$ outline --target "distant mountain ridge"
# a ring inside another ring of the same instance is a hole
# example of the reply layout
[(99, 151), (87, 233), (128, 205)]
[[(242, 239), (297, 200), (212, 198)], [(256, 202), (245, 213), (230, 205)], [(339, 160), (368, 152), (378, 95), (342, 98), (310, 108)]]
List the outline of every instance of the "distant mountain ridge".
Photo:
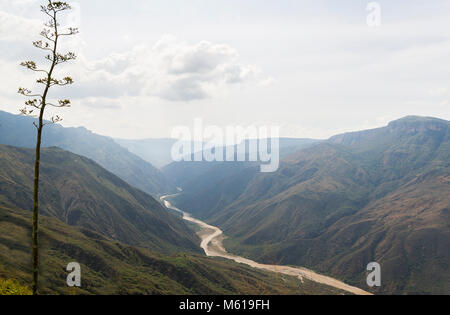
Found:
[[(173, 162), (171, 151), (172, 151), (172, 147), (180, 140), (172, 139), (148, 139), (136, 140), (118, 139), (114, 139), (116, 142), (133, 153), (152, 164), (153, 165), (158, 168), (162, 168), (168, 165)], [(192, 143), (187, 141), (185, 142), (190, 144)]]
[(171, 155), (171, 149), (173, 145), (178, 141), (174, 139), (145, 139), (139, 140), (117, 139), (113, 140), (125, 148), (126, 148), (131, 152), (139, 156), (153, 165), (158, 168), (161, 168), (173, 162)]
[[(57, 147), (90, 158), (105, 168), (137, 188), (156, 196), (162, 194), (175, 193), (176, 189), (172, 183), (169, 182), (161, 172), (149, 163), (117, 144), (113, 139), (95, 134), (83, 127), (77, 128), (65, 128), (59, 125), (49, 125), (44, 128), (43, 143), (43, 147)], [(33, 125), (33, 118), (16, 115), (0, 111), (0, 144), (30, 148), (35, 148), (35, 135), (36, 131)]]
[[(227, 172), (238, 171), (244, 168), (258, 166), (261, 162), (249, 162), (249, 154), (252, 153), (250, 149), (257, 140), (245, 140), (244, 142), (246, 149), (246, 161), (242, 162), (235, 161), (233, 162), (225, 162), (215, 161), (211, 162), (203, 161), (195, 161), (193, 155), (189, 161), (174, 162), (162, 168), (162, 171), (169, 180), (184, 189), (191, 189), (191, 184), (199, 181), (201, 176), (208, 176), (208, 173), (213, 173), (222, 168), (226, 169)], [(279, 141), (280, 158), (319, 142), (321, 140), (307, 139), (302, 139), (280, 138)], [(236, 146), (229, 146), (222, 148), (224, 153), (229, 147), (233, 148), (236, 156), (237, 149)]]
[[(180, 141), (176, 139), (143, 139), (139, 140), (117, 139), (113, 139), (119, 144), (133, 153), (161, 169), (171, 174), (167, 169), (171, 169), (175, 165), (180, 165), (173, 160), (171, 152), (174, 145)], [(286, 138), (280, 138), (280, 147), (282, 151), (282, 155), (295, 152), (299, 148), (316, 142), (320, 140), (308, 139)], [(191, 147), (193, 153), (198, 145), (205, 145), (206, 143), (187, 141), (182, 141), (186, 145)], [(246, 146), (249, 147), (249, 143), (253, 143), (259, 140), (245, 140)], [(224, 152), (228, 148), (233, 146), (224, 146)], [(174, 177), (178, 182), (180, 177), (174, 176)]]
[(446, 130), (448, 125), (448, 121), (441, 119), (429, 117), (409, 116), (390, 122), (387, 126), (379, 128), (368, 130), (345, 133), (331, 137), (329, 141), (333, 143), (347, 145), (357, 145), (365, 142), (370, 143), (372, 138), (376, 139), (382, 135), (387, 139), (400, 132), (406, 135), (411, 135), (419, 132), (434, 131), (439, 131)]
[[(251, 147), (250, 143), (258, 140), (245, 140), (247, 151), (247, 162), (187, 162), (185, 161), (172, 163), (163, 168), (162, 171), (167, 178), (183, 189), (185, 193), (180, 195), (176, 200), (184, 205), (183, 210), (194, 213), (201, 218), (208, 218), (208, 214), (214, 213), (230, 203), (246, 190), (245, 188), (253, 177), (260, 172), (260, 162), (248, 162), (248, 156)], [(299, 139), (281, 138), (279, 142), (280, 150), (280, 157), (284, 157), (297, 151), (311, 146), (321, 141), (310, 139)]]

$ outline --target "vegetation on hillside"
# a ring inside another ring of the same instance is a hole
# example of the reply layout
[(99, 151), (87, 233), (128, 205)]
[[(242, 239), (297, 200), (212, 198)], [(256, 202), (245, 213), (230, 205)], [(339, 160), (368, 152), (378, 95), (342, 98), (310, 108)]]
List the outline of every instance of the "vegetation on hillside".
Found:
[(22, 285), (16, 281), (15, 280), (7, 279), (9, 280), (0, 279), (0, 296), (9, 295), (32, 295), (32, 291), (27, 287)]
[[(365, 287), (366, 265), (374, 260), (383, 266), (383, 286), (374, 292), (381, 293), (450, 293), (450, 251), (450, 212), (450, 145), (449, 122), (431, 118), (407, 117), (382, 128), (337, 136), (327, 142), (321, 143), (284, 158), (277, 173), (269, 174), (246, 174), (242, 172), (237, 176), (226, 178), (213, 186), (224, 191), (207, 196), (200, 191), (174, 200), (176, 205), (206, 219), (214, 225), (220, 226), (230, 238), (225, 241), (227, 249), (262, 262), (305, 266), (336, 277), (361, 287)], [(214, 212), (197, 210), (195, 200), (207, 203)], [(224, 198), (233, 190), (234, 198)], [(243, 188), (239, 182), (249, 182)], [(241, 176), (252, 176), (243, 180)]]
[[(149, 195), (129, 185), (94, 162), (84, 157), (67, 152), (57, 148), (47, 148), (42, 151), (41, 174), (41, 214), (54, 217), (69, 225), (83, 227), (92, 231), (131, 245), (135, 245), (145, 247), (165, 253), (171, 253), (177, 251), (188, 251), (201, 253), (197, 244), (198, 239), (180, 218), (169, 213), (162, 205)], [(31, 210), (33, 181), (28, 175), (32, 171), (33, 163), (33, 152), (29, 149), (0, 145), (0, 205)]]
[[(43, 294), (176, 294), (193, 294), (197, 295), (226, 294), (342, 294), (339, 290), (305, 280), (304, 282), (292, 277), (280, 276), (274, 273), (260, 271), (225, 260), (208, 258), (198, 255), (179, 253), (165, 255), (143, 248), (133, 247), (116, 241), (84, 228), (71, 227), (54, 218), (43, 217), (41, 233), (42, 237), (41, 285)], [(17, 209), (11, 209), (0, 206), (0, 278), (16, 279), (27, 284), (30, 280), (30, 269), (29, 260), (31, 220), (30, 212)], [(81, 288), (69, 288), (66, 284), (67, 273), (64, 268), (74, 260), (81, 264), (82, 277)], [(11, 290), (19, 287), (13, 285)]]

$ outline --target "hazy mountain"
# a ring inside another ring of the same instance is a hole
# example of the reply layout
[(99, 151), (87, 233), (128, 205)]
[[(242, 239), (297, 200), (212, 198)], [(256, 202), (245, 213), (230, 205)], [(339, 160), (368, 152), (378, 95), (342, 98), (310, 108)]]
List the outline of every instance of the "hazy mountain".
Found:
[[(42, 149), (41, 162), (40, 199), (40, 212), (44, 215), (54, 217), (67, 224), (82, 227), (128, 244), (145, 247), (163, 252), (184, 251), (191, 251), (200, 252), (198, 245), (198, 239), (179, 217), (169, 214), (163, 206), (149, 195), (133, 187), (87, 158), (67, 152), (57, 148)], [(32, 204), (34, 157), (33, 150), (29, 149), (0, 145), (0, 205), (27, 210), (31, 210)]]
[[(169, 170), (178, 164), (173, 160), (171, 152), (174, 145), (181, 140), (171, 139), (145, 139), (139, 140), (113, 139), (120, 145), (158, 168), (163, 168), (169, 165), (172, 165), (165, 170), (172, 176), (172, 171)], [(307, 139), (283, 138), (280, 141), (280, 146), (282, 149), (284, 155), (295, 152), (300, 148), (316, 142), (316, 140)], [(180, 141), (183, 143), (190, 146), (194, 153), (196, 145), (200, 142), (184, 141)], [(181, 178), (177, 174), (173, 174), (173, 179), (178, 180)], [(245, 145), (249, 146), (249, 143), (256, 141), (254, 140), (247, 140)]]
[[(163, 174), (172, 182), (183, 189), (193, 191), (195, 183), (198, 183), (205, 178), (214, 177), (219, 173), (224, 174), (216, 180), (222, 180), (227, 173), (231, 176), (234, 171), (238, 172), (244, 168), (257, 166), (260, 164), (256, 162), (215, 162), (199, 161), (197, 162), (185, 161), (174, 162), (162, 168)], [(282, 138), (279, 143), (280, 149), (280, 158), (319, 142), (318, 140), (308, 139), (298, 139)], [(249, 154), (252, 153), (253, 143), (258, 140), (245, 140), (246, 152), (246, 160), (248, 161)], [(201, 193), (204, 189), (201, 188), (196, 190)], [(234, 152), (237, 152), (236, 146), (234, 146)], [(223, 150), (225, 153), (228, 147), (225, 147)], [(195, 160), (192, 156), (190, 160)]]
[(225, 192), (234, 191), (231, 199), (223, 198), (223, 193), (213, 211), (196, 210), (200, 200), (181, 195), (177, 204), (221, 227), (230, 238), (225, 242), (229, 249), (264, 262), (301, 265), (334, 275), (365, 288), (365, 269), (368, 263), (375, 261), (382, 265), (383, 275), (383, 285), (378, 292), (391, 293), (450, 293), (450, 273), (450, 157), (449, 121), (431, 118), (409, 117), (391, 123), (387, 127), (337, 136), (324, 143), (320, 143), (284, 158), (277, 173), (269, 174), (249, 172), (250, 181), (243, 171), (244, 183), (237, 193), (235, 187), (243, 179), (236, 174), (235, 180), (215, 187)]
[[(168, 165), (173, 162), (171, 151), (172, 151), (172, 147), (180, 140), (172, 139), (147, 139), (137, 140), (115, 139), (115, 141), (123, 147), (128, 149), (131, 152), (135, 154), (153, 165), (158, 168), (161, 168)], [(195, 143), (188, 141), (183, 142), (189, 144), (193, 147)]]
[[(259, 162), (182, 162), (184, 161), (170, 164), (162, 169), (163, 173), (178, 186), (183, 188), (185, 193), (176, 198), (176, 204), (182, 204), (184, 210), (193, 213), (200, 218), (207, 218), (212, 214), (222, 209), (237, 199), (245, 190), (247, 186), (254, 176), (260, 172)], [(282, 138), (280, 141), (280, 158), (285, 156), (313, 145), (321, 141), (309, 139), (296, 139)], [(246, 140), (246, 147), (249, 153), (251, 146), (249, 143), (256, 140)]]
[[(71, 152), (85, 156), (93, 160), (109, 171), (115, 174), (132, 185), (146, 192), (154, 195), (170, 193), (176, 191), (175, 187), (167, 180), (161, 172), (149, 163), (117, 144), (113, 139), (95, 134), (84, 128), (64, 128), (59, 125), (49, 125), (44, 128), (43, 137), (43, 147), (50, 147), (55, 146)], [(0, 110), (0, 144), (31, 148), (35, 147), (36, 130), (33, 124), (34, 119), (18, 115), (13, 115)]]
[(156, 167), (161, 168), (173, 162), (171, 155), (171, 149), (178, 140), (172, 139), (151, 139), (135, 140), (115, 139), (116, 142), (133, 153), (150, 163)]

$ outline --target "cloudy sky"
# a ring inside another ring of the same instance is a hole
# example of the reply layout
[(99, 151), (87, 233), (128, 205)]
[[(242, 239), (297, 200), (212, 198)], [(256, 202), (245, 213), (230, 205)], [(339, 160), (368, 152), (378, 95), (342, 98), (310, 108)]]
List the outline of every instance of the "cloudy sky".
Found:
[[(381, 26), (368, 25), (368, 4), (372, 1), (356, 0), (148, 0), (79, 0), (70, 2), (74, 9), (61, 24), (79, 26), (81, 34), (65, 43), (63, 49), (73, 49), (79, 56), (77, 62), (60, 67), (60, 75), (70, 74), (76, 82), (73, 87), (54, 90), (52, 97), (71, 97), (74, 107), (61, 111), (65, 126), (83, 126), (100, 134), (124, 138), (169, 137), (174, 126), (192, 126), (195, 118), (202, 118), (207, 125), (280, 125), (282, 136), (326, 138), (336, 133), (382, 126), (392, 120), (408, 115), (423, 115), (450, 119), (450, 0), (421, 1), (413, 0), (378, 1), (381, 11)], [(0, 0), (0, 109), (17, 114), (23, 100), (16, 92), (19, 86), (33, 86), (34, 76), (18, 66), (20, 61), (33, 58), (44, 66), (44, 59), (31, 45), (32, 40), (37, 39), (43, 19), (39, 11), (40, 0)]]

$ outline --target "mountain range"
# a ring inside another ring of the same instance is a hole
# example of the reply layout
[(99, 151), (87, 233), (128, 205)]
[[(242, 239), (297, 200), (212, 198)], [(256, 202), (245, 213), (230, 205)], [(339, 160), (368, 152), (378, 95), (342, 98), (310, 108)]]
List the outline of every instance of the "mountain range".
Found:
[[(208, 190), (189, 185), (185, 192), (175, 200), (177, 206), (221, 228), (229, 237), (225, 242), (227, 250), (262, 262), (305, 266), (332, 275), (356, 285), (365, 286), (365, 268), (369, 262), (379, 262), (383, 270), (383, 286), (374, 293), (448, 293), (450, 281), (450, 155), (449, 122), (441, 119), (418, 117), (407, 117), (390, 123), (387, 127), (335, 136), (284, 157), (277, 173), (261, 174), (256, 167), (228, 166), (234, 170), (226, 171), (229, 176), (217, 176), (217, 181), (207, 182)], [(192, 181), (204, 180), (202, 173)]]
[[(131, 185), (155, 196), (163, 194), (173, 193), (177, 191), (173, 184), (169, 182), (160, 171), (148, 162), (134, 154), (118, 144), (111, 138), (95, 134), (83, 127), (77, 128), (65, 128), (59, 125), (54, 125), (50, 124), (44, 128), (43, 137), (43, 147), (57, 147), (90, 158), (107, 170), (113, 173)], [(34, 118), (11, 114), (6, 112), (0, 111), (0, 144), (29, 148), (34, 148), (36, 141), (36, 131), (33, 124)]]
[[(334, 136), (327, 140), (299, 139), (280, 139), (280, 167), (275, 173), (261, 173), (259, 162), (169, 162), (168, 151), (174, 140), (116, 140), (95, 134), (83, 128), (65, 128), (55, 125), (46, 126), (42, 153), (41, 203), (45, 293), (69, 293), (62, 282), (65, 263), (78, 259), (87, 273), (83, 294), (265, 294), (342, 293), (328, 287), (307, 281), (302, 283), (293, 278), (278, 279), (275, 274), (262, 272), (228, 261), (203, 257), (195, 231), (178, 216), (170, 213), (153, 197), (183, 191), (170, 200), (179, 208), (223, 230), (226, 236), (224, 244), (228, 251), (266, 264), (303, 266), (366, 289), (367, 264), (378, 261), (382, 268), (382, 286), (371, 291), (380, 294), (448, 294), (450, 290), (450, 153), (449, 121), (435, 118), (410, 116), (392, 122), (385, 127)], [(12, 278), (29, 283), (30, 222), (34, 145), (33, 119), (0, 112), (0, 278)], [(150, 164), (152, 158), (161, 169)]]
[[(187, 226), (181, 218), (172, 214), (151, 196), (131, 186), (90, 159), (56, 148), (43, 148), (41, 159), (40, 211), (41, 283), (40, 294), (252, 294), (342, 294), (339, 290), (307, 280), (301, 281), (293, 277), (279, 276), (273, 273), (260, 271), (228, 261), (207, 258), (201, 255), (200, 242), (194, 231)], [(5, 279), (13, 279), (25, 285), (31, 282), (30, 254), (31, 250), (31, 226), (32, 182), (34, 150), (25, 148), (0, 145), (0, 284)], [(75, 289), (68, 288), (65, 283), (66, 276), (65, 267), (72, 260), (82, 265), (82, 288)]]

